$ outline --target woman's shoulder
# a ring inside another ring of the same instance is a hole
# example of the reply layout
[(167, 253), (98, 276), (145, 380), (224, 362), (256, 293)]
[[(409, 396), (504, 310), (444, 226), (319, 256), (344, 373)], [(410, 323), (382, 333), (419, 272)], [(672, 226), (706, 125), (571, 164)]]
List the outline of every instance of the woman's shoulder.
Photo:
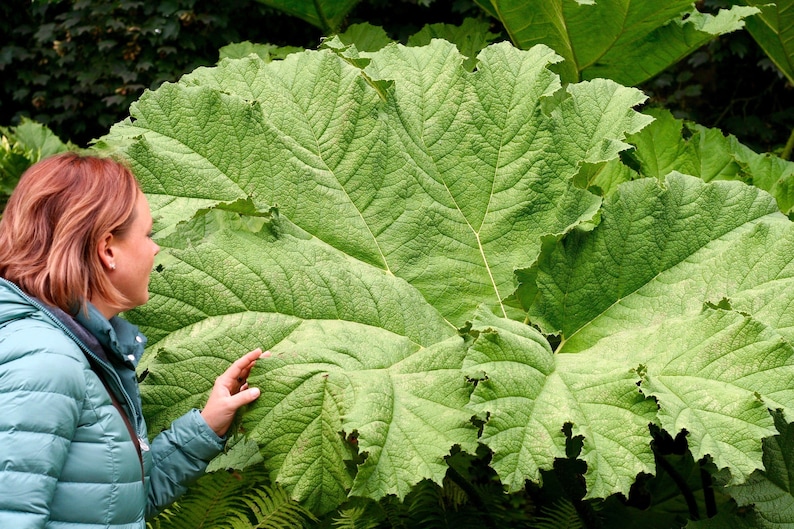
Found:
[(78, 346), (55, 322), (52, 316), (40, 302), (27, 294), (14, 284), (0, 277), (0, 363), (14, 358), (8, 355), (18, 354), (22, 351), (64, 354), (71, 357), (80, 358)]
[[(63, 330), (41, 311), (31, 313), (25, 317), (8, 322), (0, 327), (0, 348), (18, 345), (26, 345), (32, 350), (48, 350), (50, 345), (58, 352), (62, 352), (70, 356), (82, 356), (79, 347)], [(74, 352), (80, 353), (79, 355), (71, 354)]]
[(28, 390), (51, 391), (80, 394), (85, 390), (85, 372), (91, 368), (80, 348), (69, 336), (40, 313), (34, 313), (24, 318), (9, 322), (0, 327), (0, 365), (7, 376), (5, 380), (15, 380), (25, 385)]

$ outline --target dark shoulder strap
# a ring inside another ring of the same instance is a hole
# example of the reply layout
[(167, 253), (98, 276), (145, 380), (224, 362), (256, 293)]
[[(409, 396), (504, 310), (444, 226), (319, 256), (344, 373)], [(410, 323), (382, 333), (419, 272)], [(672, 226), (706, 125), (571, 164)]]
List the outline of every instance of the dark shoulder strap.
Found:
[[(82, 343), (86, 347), (98, 358), (105, 362), (109, 363), (108, 357), (104, 349), (96, 338), (71, 316), (59, 308), (45, 305), (52, 315), (73, 333)], [(123, 420), (136, 449), (141, 466), (142, 478), (143, 480), (144, 473), (142, 452), (140, 442), (136, 432), (127, 414), (124, 410), (117, 396), (108, 383), (105, 376), (104, 371), (90, 355), (81, 347), (89, 363), (91, 368), (103, 384), (114, 406), (121, 416)]]
[(118, 399), (115, 394), (111, 389), (102, 374), (100, 369), (94, 365), (94, 361), (89, 357), (87, 357), (92, 368), (104, 386), (111, 399), (114, 406), (121, 416), (136, 449), (141, 467), (142, 479), (144, 478), (144, 471), (142, 451), (139, 439), (126, 413), (123, 409)]

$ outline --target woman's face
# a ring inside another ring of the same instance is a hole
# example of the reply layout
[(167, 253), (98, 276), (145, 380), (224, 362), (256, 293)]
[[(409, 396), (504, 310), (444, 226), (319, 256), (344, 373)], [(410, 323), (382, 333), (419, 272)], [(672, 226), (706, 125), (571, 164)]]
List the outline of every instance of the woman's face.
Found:
[(160, 248), (151, 238), (152, 218), (148, 202), (144, 194), (139, 192), (135, 207), (134, 219), (129, 229), (122, 238), (116, 237), (111, 240), (112, 262), (116, 267), (108, 273), (111, 282), (130, 302), (130, 306), (119, 308), (122, 312), (147, 303), (149, 296), (148, 288), (150, 275), (154, 263), (154, 259)]

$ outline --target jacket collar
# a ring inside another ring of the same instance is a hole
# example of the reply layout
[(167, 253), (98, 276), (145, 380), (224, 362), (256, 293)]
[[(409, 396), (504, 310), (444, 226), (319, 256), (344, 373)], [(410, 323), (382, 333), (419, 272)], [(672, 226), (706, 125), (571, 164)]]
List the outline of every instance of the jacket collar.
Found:
[(0, 277), (0, 324), (7, 321), (29, 317), (39, 311), (52, 320), (64, 323), (65, 317), (77, 322), (91, 335), (86, 337), (85, 333), (75, 333), (71, 325), (66, 324), (86, 346), (93, 345), (88, 343), (94, 337), (114, 363), (122, 363), (136, 368), (146, 344), (146, 338), (141, 334), (136, 326), (119, 317), (114, 317), (108, 320), (92, 304), (87, 302), (86, 309), (73, 316), (48, 305), (24, 292), (11, 282)]
[(91, 303), (87, 302), (85, 311), (81, 310), (74, 318), (95, 337), (109, 354), (115, 356), (115, 359), (124, 363), (131, 363), (133, 367), (137, 366), (146, 344), (146, 337), (141, 334), (136, 326), (117, 316), (107, 320)]

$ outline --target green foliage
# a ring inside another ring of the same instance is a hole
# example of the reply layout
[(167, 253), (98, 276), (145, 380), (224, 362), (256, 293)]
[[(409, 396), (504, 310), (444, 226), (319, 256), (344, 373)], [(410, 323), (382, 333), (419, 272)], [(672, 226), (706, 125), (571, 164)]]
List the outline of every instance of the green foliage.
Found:
[[(566, 81), (604, 77), (629, 85), (639, 86), (657, 103), (673, 111), (676, 116), (731, 132), (756, 150), (780, 153), (784, 159), (790, 159), (794, 143), (794, 132), (791, 127), (794, 111), (789, 92), (790, 86), (783, 77), (792, 62), (790, 34), (792, 30), (790, 0), (774, 3), (715, 0), (666, 2), (632, 2), (621, 0), (567, 0), (523, 2), (493, 0), (477, 2), (501, 22), (515, 45), (526, 48), (539, 42), (548, 45), (566, 60), (556, 67)], [(745, 25), (762, 48), (756, 45), (741, 28)]]
[(501, 485), (488, 465), (488, 451), (478, 449), (478, 454), (473, 456), (457, 451), (446, 459), (450, 467), (441, 485), (426, 480), (419, 482), (403, 500), (388, 496), (376, 502), (353, 498), (331, 516), (333, 527), (355, 527), (451, 529), (509, 527), (518, 529), (531, 527), (535, 512), (531, 499), (503, 493)]
[[(693, 123), (675, 119), (667, 110), (651, 109), (646, 112), (654, 118), (654, 122), (638, 133), (629, 137), (629, 142), (637, 149), (625, 155), (624, 160), (636, 170), (635, 175), (651, 176), (661, 179), (673, 171), (696, 176), (708, 182), (715, 180), (740, 180), (764, 190), (775, 197), (780, 210), (790, 216), (794, 205), (794, 163), (769, 154), (758, 154), (742, 144), (732, 135), (727, 136), (717, 129), (710, 129)], [(587, 185), (597, 185), (608, 191), (615, 188), (623, 179), (630, 178), (630, 174), (606, 170), (591, 176)]]
[(23, 173), (29, 166), (45, 157), (69, 150), (75, 150), (76, 146), (69, 143), (63, 143), (50, 129), (43, 125), (24, 118), (17, 127), (0, 127), (0, 212), (4, 207), (5, 203)]
[(378, 522), (375, 520), (366, 516), (366, 507), (350, 507), (352, 508), (340, 510), (338, 517), (333, 521), (333, 527), (339, 529), (374, 529), (378, 526)]
[[(754, 0), (743, 0), (747, 4), (761, 8), (761, 14), (748, 20), (748, 31), (783, 75), (787, 78), (790, 85), (794, 85), (794, 0), (778, 0), (774, 3), (767, 3)], [(781, 154), (783, 159), (791, 159), (794, 152), (794, 128), (791, 128), (791, 133)]]
[(560, 500), (539, 515), (535, 525), (536, 529), (583, 529), (584, 527), (572, 503), (566, 500)]
[[(708, 0), (696, 2), (700, 15), (686, 1), (668, 5), (672, 19), (644, 12), (652, 4), (637, 2), (542, 2), (528, 25), (526, 9), (532, 4), (516, 3), (516, 9), (493, 10), (502, 3), (480, 2), (495, 18), (490, 18), (470, 0), (438, 0), (422, 2), (369, 0), (348, 3), (303, 1), (277, 2), (271, 8), (253, 0), (213, 3), (202, 0), (173, 0), (150, 5), (133, 0), (95, 6), (96, 0), (62, 0), (27, 3), (23, 8), (11, 3), (0, 4), (0, 29), (7, 38), (0, 49), (0, 69), (8, 73), (0, 84), (0, 123), (17, 123), (21, 116), (29, 116), (51, 127), (60, 135), (82, 145), (106, 132), (108, 125), (126, 116), (128, 106), (146, 88), (154, 88), (197, 67), (215, 63), (218, 49), (231, 43), (260, 42), (271, 51), (282, 46), (315, 47), (322, 36), (320, 18), (332, 14), (337, 31), (356, 35), (342, 42), (355, 43), (359, 50), (373, 51), (392, 39), (413, 45), (434, 35), (457, 43), (472, 67), (476, 53), (468, 52), (512, 33), (539, 30), (536, 40), (519, 45), (543, 42), (568, 59), (573, 52), (578, 62), (606, 45), (587, 27), (612, 28), (616, 49), (603, 49), (605, 59), (613, 58), (605, 75), (614, 70), (621, 76), (647, 75), (647, 67), (675, 61), (671, 48), (678, 38), (691, 32), (709, 43), (643, 84), (643, 90), (681, 117), (731, 132), (756, 150), (782, 152), (788, 158), (791, 148), (783, 150), (790, 132), (793, 109), (786, 99), (785, 83), (775, 77), (776, 68), (743, 30), (718, 37), (710, 33), (719, 20), (733, 17), (723, 8), (749, 9), (738, 0)], [(758, 37), (776, 64), (784, 70), (789, 10), (779, 2), (757, 15), (742, 19)], [(646, 22), (620, 31), (612, 21), (641, 14), (649, 15)], [(586, 30), (579, 35), (547, 30), (579, 20)], [(289, 14), (308, 13), (319, 25), (315, 26)], [(362, 28), (362, 21), (383, 27), (380, 35)], [(246, 52), (239, 47), (226, 49), (235, 58)], [(471, 31), (474, 25), (491, 25), (485, 33)], [(650, 48), (643, 42), (645, 30), (654, 41)], [(695, 31), (695, 20), (712, 22)], [(687, 50), (698, 41), (685, 38)], [(614, 77), (627, 84), (627, 77)], [(558, 66), (568, 68), (570, 60)], [(283, 48), (274, 56), (283, 57)]]
[(412, 46), (420, 46), (429, 44), (432, 38), (440, 38), (456, 44), (459, 51), (468, 58), (465, 64), (468, 69), (473, 70), (476, 65), (477, 54), (490, 43), (497, 39), (500, 35), (490, 32), (490, 25), (487, 21), (468, 18), (459, 26), (447, 24), (434, 24), (428, 25), (407, 40), (407, 45)]
[[(785, 159), (791, 159), (785, 152), (784, 147), (792, 131), (791, 124), (794, 119), (794, 107), (791, 103), (789, 83), (747, 31), (737, 31), (713, 40), (682, 61), (640, 86), (654, 104), (670, 110), (676, 117), (685, 119), (732, 134), (758, 152), (770, 152), (779, 154)], [(729, 3), (721, 0), (710, 0), (703, 3), (702, 8), (714, 13)], [(756, 15), (744, 20), (748, 23), (758, 19)]]
[(303, 48), (291, 47), (284, 47), (268, 44), (255, 44), (248, 41), (238, 43), (230, 44), (219, 49), (219, 60), (227, 58), (243, 58), (252, 53), (257, 55), (263, 60), (267, 62), (276, 59), (282, 59), (291, 53), (303, 51)]
[[(378, 11), (378, 3), (279, 2), (319, 28), (344, 30), (319, 53), (244, 41), (242, 30), (271, 12), (224, 3), (220, 15), (196, 1), (102, 4), (100, 31), (87, 31), (94, 2), (33, 3), (37, 13), (1, 7), (10, 41), (0, 50), (0, 69), (15, 70), (13, 101), (33, 101), (32, 115), (67, 131), (70, 122), (115, 122), (138, 93), (214, 60), (220, 46), (222, 63), (143, 96), (108, 139), (131, 158), (153, 204), (163, 248), (148, 307), (130, 314), (153, 337), (143, 365), (153, 372), (144, 389), (147, 408), (157, 426), (204, 400), (208, 381), (241, 349), (263, 345), (277, 352), (256, 380), (267, 391), (240, 425), (250, 436), (213, 463), (213, 469), (233, 468), (272, 477), (324, 518), (321, 527), (531, 527), (557, 523), (598, 527), (776, 527), (794, 523), (785, 509), (792, 499), (785, 470), (790, 446), (785, 419), (764, 410), (790, 407), (788, 289), (790, 229), (775, 209), (792, 214), (791, 163), (752, 151), (732, 136), (653, 110), (654, 122), (629, 110), (643, 101), (639, 93), (598, 80), (560, 89), (560, 81), (603, 76), (641, 85), (657, 104), (668, 104), (677, 115), (719, 126), (777, 148), (780, 128), (790, 126), (791, 103), (779, 102), (781, 83), (735, 65), (761, 62), (741, 32), (714, 38), (739, 27), (768, 24), (752, 34), (785, 73), (787, 2), (759, 6), (762, 14), (712, 1), (667, 3), (662, 9), (636, 2), (571, 0), (538, 3), (528, 20), (525, 2), (481, 2), (522, 47), (544, 41), (566, 60), (538, 48), (524, 56), (492, 46), (475, 59), (501, 28), (480, 20), (428, 25), (402, 2), (387, 4), (379, 27), (355, 23)], [(256, 525), (286, 502), (275, 490), (256, 489), (219, 524)], [(209, 496), (240, 495), (214, 480), (200, 501), (187, 499), (157, 521), (200, 528)], [(488, 453), (477, 465), (462, 466), (447, 454), (460, 449)], [(685, 447), (668, 453), (659, 448), (672, 434)], [(296, 526), (305, 514), (291, 511), (276, 524)], [(122, 80), (87, 76), (80, 62)], [(776, 112), (765, 115), (747, 102), (762, 99)], [(435, 37), (455, 42), (463, 57), (438, 42), (424, 48)], [(763, 194), (726, 180), (737, 180), (772, 193), (776, 203)], [(317, 32), (298, 30), (298, 41), (316, 41)], [(449, 11), (472, 14), (468, 2), (457, 2)], [(134, 58), (112, 53), (141, 44)], [(391, 34), (416, 50), (388, 45)], [(176, 32), (155, 32), (177, 18)], [(726, 74), (736, 91), (723, 98)], [(20, 13), (46, 24), (20, 23)], [(69, 92), (60, 101), (44, 89)], [(749, 82), (750, 97), (737, 90)]]
[[(763, 440), (777, 434), (769, 409), (792, 410), (791, 261), (794, 229), (770, 194), (741, 182), (715, 179), (717, 166), (691, 140), (717, 141), (702, 129), (684, 138), (674, 121), (663, 118), (648, 154), (641, 137), (652, 118), (634, 110), (645, 99), (639, 91), (602, 79), (563, 86), (549, 68), (561, 59), (544, 45), (523, 52), (503, 43), (485, 48), (473, 73), (451, 43), (435, 40), (423, 47), (387, 46), (371, 54), (335, 45), (268, 63), (254, 55), (204, 68), (144, 96), (131, 107), (131, 119), (116, 125), (103, 144), (121, 149), (131, 161), (153, 207), (162, 252), (149, 304), (128, 314), (150, 337), (143, 393), (153, 432), (204, 400), (214, 373), (243, 350), (261, 346), (275, 353), (249, 379), (266, 390), (242, 418), (242, 429), (259, 445), (268, 475), (316, 514), (331, 513), (354, 497), (407, 502), (425, 486), (443, 486), (449, 505), (473, 504), (493, 523), (501, 510), (483, 509), (494, 493), (478, 494), (468, 475), (450, 485), (450, 452), (474, 453), (485, 446), (492, 480), (515, 494), (497, 496), (504, 502), (555, 484), (586, 524), (601, 517), (596, 505), (674, 484), (679, 502), (649, 502), (656, 509), (674, 509), (676, 521), (729, 511), (700, 471), (738, 487), (766, 466)], [(690, 461), (654, 451), (654, 428), (685, 437)], [(599, 185), (600, 195), (584, 189), (622, 158), (634, 166), (622, 183)], [(726, 149), (743, 181), (761, 181), (753, 162), (728, 142)], [(670, 161), (678, 158), (710, 178), (683, 175)], [(688, 468), (698, 480), (641, 478), (663, 474), (671, 477)]]

